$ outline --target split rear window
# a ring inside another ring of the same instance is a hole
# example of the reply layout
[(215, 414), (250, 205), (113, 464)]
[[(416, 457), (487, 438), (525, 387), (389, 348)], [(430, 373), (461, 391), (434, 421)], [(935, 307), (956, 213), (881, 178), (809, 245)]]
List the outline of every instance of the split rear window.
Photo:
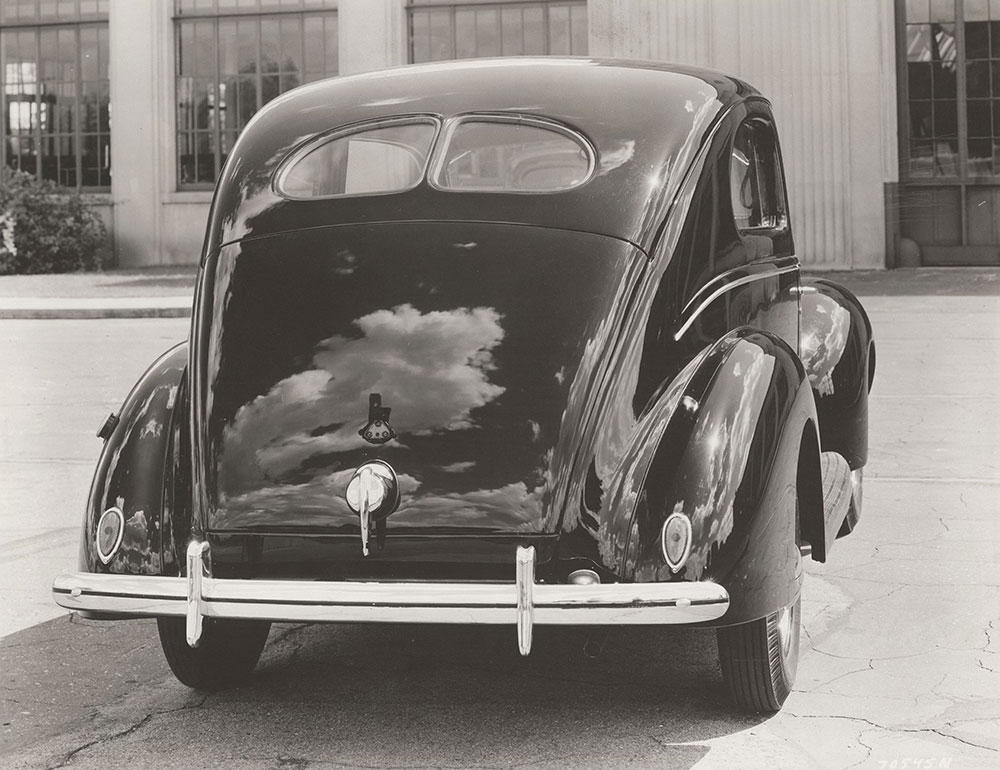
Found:
[(588, 181), (595, 167), (595, 152), (587, 140), (574, 131), (548, 120), (507, 115), (462, 117), (448, 121), (435, 150), (434, 146), (440, 124), (433, 118), (403, 118), (373, 123), (319, 137), (293, 153), (280, 167), (274, 184), (278, 193), (292, 199), (313, 199), (393, 193), (411, 189), (423, 180), (430, 166), (430, 183), (439, 190), (529, 193), (555, 192), (571, 189)]

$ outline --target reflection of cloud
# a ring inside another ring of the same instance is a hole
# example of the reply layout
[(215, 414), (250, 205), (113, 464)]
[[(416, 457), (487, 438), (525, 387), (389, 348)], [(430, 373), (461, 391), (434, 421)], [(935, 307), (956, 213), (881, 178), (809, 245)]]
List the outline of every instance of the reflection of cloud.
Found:
[[(407, 304), (389, 310), (379, 310), (354, 321), (363, 336), (351, 339), (337, 334), (321, 342), (312, 360), (312, 368), (285, 378), (237, 412), (231, 424), (224, 429), (221, 475), (230, 494), (254, 486), (260, 473), (272, 478), (295, 468), (314, 455), (367, 447), (357, 432), (367, 417), (369, 393), (381, 393), (383, 403), (392, 409), (391, 422), (397, 433), (426, 434), (438, 431), (475, 428), (471, 412), (502, 395), (504, 389), (489, 382), (487, 375), (494, 368), (492, 352), (504, 336), (498, 312), (488, 307), (422, 313)], [(326, 425), (329, 432), (313, 435)]]
[(530, 491), (524, 482), (515, 482), (497, 489), (478, 490), (457, 494), (428, 495), (415, 498), (391, 517), (390, 526), (416, 525), (422, 528), (437, 526), (487, 527), (491, 529), (533, 532), (542, 528), (541, 505), (543, 487)]
[(628, 140), (623, 142), (613, 149), (609, 150), (602, 150), (600, 160), (598, 175), (601, 176), (605, 175), (629, 162), (634, 157), (636, 140)]
[[(742, 382), (724, 386), (741, 395), (734, 409), (715, 410), (703, 409), (701, 415), (708, 416), (697, 425), (694, 441), (712, 450), (708, 455), (703, 479), (696, 489), (708, 492), (708, 497), (695, 506), (689, 514), (692, 521), (692, 541), (694, 545), (686, 565), (686, 575), (693, 580), (699, 579), (706, 565), (713, 547), (725, 543), (733, 529), (735, 497), (748, 461), (751, 442), (764, 400), (767, 394), (776, 360), (757, 346), (741, 341), (730, 355), (739, 367), (730, 370), (731, 377)], [(696, 502), (688, 500), (688, 506)]]
[(822, 395), (832, 395), (834, 388), (831, 374), (846, 348), (851, 324), (850, 312), (830, 298), (817, 293), (803, 294), (803, 318), (809, 320), (804, 326), (800, 347), (802, 351), (803, 361), (812, 387)]
[[(347, 506), (344, 492), (356, 469), (351, 468), (321, 475), (303, 483), (266, 486), (224, 499), (224, 511), (217, 522), (217, 526), (237, 528), (254, 525), (258, 520), (270, 523), (276, 510), (286, 511), (282, 523), (294, 526), (293, 516), (295, 511), (301, 511), (307, 518), (309, 523), (314, 523), (315, 510), (322, 511), (325, 519), (336, 520), (337, 516), (356, 516)], [(420, 482), (409, 474), (399, 474), (397, 478), (401, 494), (410, 494), (419, 487)]]

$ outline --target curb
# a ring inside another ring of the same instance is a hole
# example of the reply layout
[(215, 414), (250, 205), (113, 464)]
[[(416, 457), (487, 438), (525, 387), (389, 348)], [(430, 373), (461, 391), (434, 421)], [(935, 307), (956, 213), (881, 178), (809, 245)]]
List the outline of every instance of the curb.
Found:
[(62, 319), (66, 320), (79, 319), (89, 320), (110, 319), (188, 318), (191, 314), (190, 308), (173, 308), (164, 308), (51, 308), (25, 309), (0, 308), (0, 320), (16, 319), (21, 320), (32, 320), (36, 319), (53, 320)]
[(0, 298), (0, 319), (126, 319), (149, 318), (186, 318), (191, 316), (192, 298), (188, 295), (169, 297), (82, 298)]

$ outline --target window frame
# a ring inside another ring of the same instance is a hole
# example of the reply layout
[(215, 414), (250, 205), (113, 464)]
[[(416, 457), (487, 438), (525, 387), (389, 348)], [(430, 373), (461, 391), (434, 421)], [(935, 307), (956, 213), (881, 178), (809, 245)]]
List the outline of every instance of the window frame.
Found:
[[(35, 49), (38, 53), (34, 100), (35, 124), (30, 136), (35, 145), (35, 168), (31, 171), (9, 165), (8, 141), (16, 135), (8, 133), (5, 125), (0, 150), (0, 167), (29, 173), (37, 180), (43, 180), (43, 142), (50, 141), (58, 142), (65, 137), (73, 138), (73, 166), (76, 182), (73, 186), (63, 185), (60, 180), (52, 180), (60, 190), (82, 194), (105, 194), (111, 191), (113, 169), (111, 160), (112, 136), (110, 113), (110, 68), (105, 60), (105, 77), (85, 81), (83, 72), (81, 34), (84, 29), (103, 30), (106, 40), (107, 55), (110, 59), (109, 23), (106, 5), (99, 4), (96, 13), (78, 13), (73, 19), (26, 19), (0, 23), (0, 31), (31, 32), (34, 37)], [(41, 32), (53, 30), (72, 30), (76, 51), (74, 66), (75, 76), (73, 81), (74, 91), (72, 101), (74, 107), (72, 131), (42, 132), (41, 107)], [(83, 143), (85, 137), (97, 137), (98, 163), (105, 168), (102, 174), (107, 176), (107, 184), (84, 185)], [(107, 99), (97, 99), (97, 131), (85, 131), (82, 113), (85, 104), (83, 82), (100, 84), (100, 94)], [(0, 36), (0, 66), (4, 66), (4, 71), (0, 73), (0, 113), (7, 119), (9, 100), (7, 91), (5, 42)], [(105, 109), (108, 115), (107, 130), (102, 130), (101, 113)], [(107, 136), (106, 146), (100, 139)], [(103, 151), (105, 158), (99, 156)]]
[[(263, 107), (263, 78), (272, 75), (281, 77), (279, 73), (265, 73), (260, 66), (263, 48), (261, 24), (265, 19), (300, 18), (301, 33), (300, 38), (303, 58), (306, 50), (306, 20), (310, 18), (336, 19), (338, 34), (334, 39), (339, 53), (339, 17), (336, 0), (320, 0), (315, 4), (307, 4), (310, 0), (300, 0), (299, 6), (286, 8), (267, 7), (262, 9), (258, 0), (256, 8), (218, 9), (216, 1), (214, 8), (186, 10), (181, 7), (182, 0), (173, 0), (172, 30), (173, 64), (173, 77), (171, 99), (174, 144), (173, 155), (174, 190), (179, 193), (208, 192), (214, 190), (224, 167), (222, 143), (232, 130), (222, 126), (217, 117), (209, 120), (210, 128), (204, 129), (182, 125), (179, 93), (181, 78), (208, 80), (207, 76), (194, 76), (182, 75), (183, 60), (181, 47), (184, 23), (211, 22), (213, 26), (215, 62), (212, 84), (217, 98), (224, 79), (232, 77), (221, 72), (219, 36), (221, 22), (253, 21), (256, 26), (254, 85), (256, 107), (247, 122)], [(183, 141), (193, 141), (196, 156), (198, 136), (208, 134), (212, 141), (212, 158), (214, 172), (212, 181), (183, 181), (182, 146)], [(305, 79), (310, 72), (306, 68), (303, 59), (299, 87), (313, 81)], [(245, 127), (245, 123), (236, 131), (229, 153)], [(339, 75), (339, 61), (336, 73), (324, 70), (323, 78)], [(324, 60), (329, 57), (329, 49), (324, 47)], [(279, 90), (274, 99), (287, 92)], [(324, 46), (328, 46), (331, 37), (324, 40)]]
[[(749, 130), (748, 140), (753, 148), (755, 159), (759, 165), (763, 162), (769, 162), (772, 168), (772, 180), (773, 190), (769, 193), (774, 196), (775, 223), (743, 227), (736, 220), (736, 213), (732, 205), (734, 191), (732, 185), (732, 172), (729, 173), (730, 188), (729, 192), (730, 212), (733, 217), (735, 230), (741, 239), (751, 236), (764, 236), (771, 237), (782, 236), (790, 232), (790, 220), (787, 193), (784, 176), (783, 162), (776, 128), (771, 118), (758, 114), (750, 114), (740, 122), (733, 133), (730, 145), (729, 163), (731, 168), (741, 133), (745, 130)], [(758, 140), (762, 131), (765, 132), (764, 148)], [(765, 216), (761, 203), (761, 218)]]

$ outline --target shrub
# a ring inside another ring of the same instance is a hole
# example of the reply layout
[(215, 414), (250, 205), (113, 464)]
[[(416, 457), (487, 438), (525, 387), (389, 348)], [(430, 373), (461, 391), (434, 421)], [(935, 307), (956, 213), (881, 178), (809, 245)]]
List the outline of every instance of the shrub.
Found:
[(107, 230), (99, 215), (85, 204), (80, 195), (60, 190), (52, 181), (39, 181), (30, 174), (5, 169), (0, 175), (0, 274), (50, 273), (100, 269), (105, 263), (109, 254)]

